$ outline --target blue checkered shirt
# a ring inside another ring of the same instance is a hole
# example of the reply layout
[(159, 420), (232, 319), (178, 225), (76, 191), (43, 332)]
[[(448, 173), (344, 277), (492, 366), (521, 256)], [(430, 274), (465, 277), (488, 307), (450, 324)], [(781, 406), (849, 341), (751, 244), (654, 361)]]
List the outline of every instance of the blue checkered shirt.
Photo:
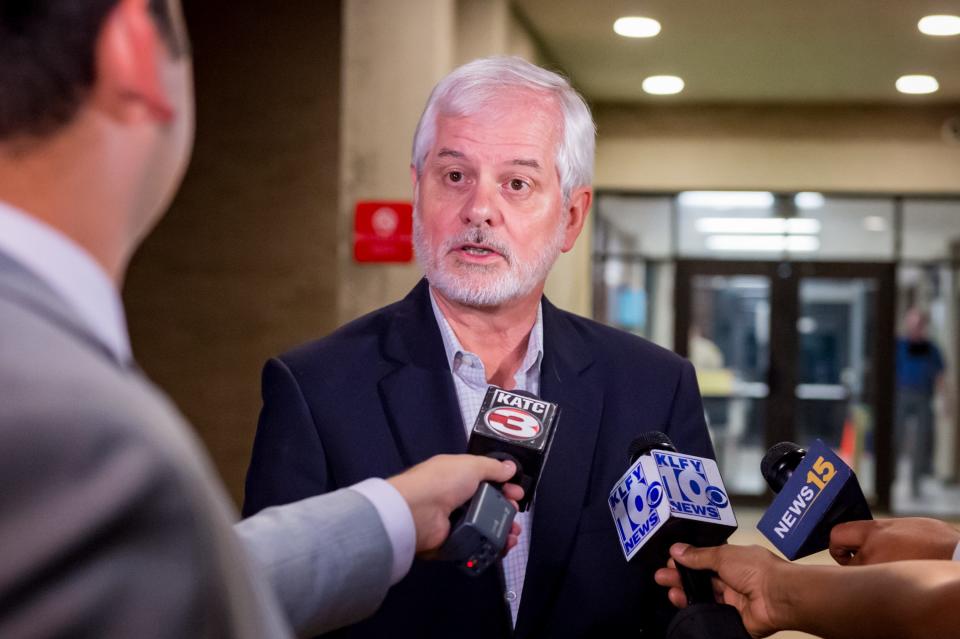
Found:
[[(465, 430), (468, 438), (488, 387), (487, 378), (483, 363), (477, 355), (464, 349), (434, 299), (431, 290), (431, 303), (440, 331), (448, 363), (451, 370)], [(528, 559), (534, 510), (532, 504), (526, 513), (517, 513), (516, 520), (522, 528), (518, 543), (502, 561), (505, 586), (504, 596), (510, 608), (512, 619), (515, 626), (524, 583), (525, 572)], [(539, 395), (540, 383), (540, 368), (543, 355), (543, 338), (542, 305), (537, 310), (537, 318), (529, 336), (527, 351), (514, 377), (515, 389)]]

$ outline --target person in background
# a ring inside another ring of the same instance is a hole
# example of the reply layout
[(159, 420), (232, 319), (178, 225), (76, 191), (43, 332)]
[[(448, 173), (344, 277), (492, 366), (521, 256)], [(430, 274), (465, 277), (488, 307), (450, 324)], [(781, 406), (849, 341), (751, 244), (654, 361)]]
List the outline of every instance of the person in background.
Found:
[(933, 459), (935, 428), (934, 401), (935, 393), (943, 391), (944, 362), (939, 349), (928, 337), (929, 316), (918, 308), (910, 308), (904, 318), (905, 335), (897, 339), (895, 356), (897, 393), (896, 402), (896, 421), (898, 450), (908, 452), (910, 463), (910, 489), (914, 497), (920, 496), (922, 478), (933, 474)]

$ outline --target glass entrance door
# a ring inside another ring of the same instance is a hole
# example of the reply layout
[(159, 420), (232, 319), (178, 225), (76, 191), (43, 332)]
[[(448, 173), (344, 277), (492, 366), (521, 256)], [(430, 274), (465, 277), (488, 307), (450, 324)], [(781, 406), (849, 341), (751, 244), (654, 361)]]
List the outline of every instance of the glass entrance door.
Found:
[(891, 462), (893, 294), (893, 266), (880, 264), (681, 261), (677, 263), (675, 349), (692, 361), (697, 371), (707, 418), (721, 470), (729, 490), (740, 498), (760, 498), (767, 489), (759, 470), (761, 457), (776, 442), (787, 440), (807, 445), (819, 437), (844, 457), (857, 473), (869, 499), (884, 507), (889, 504), (892, 469)]

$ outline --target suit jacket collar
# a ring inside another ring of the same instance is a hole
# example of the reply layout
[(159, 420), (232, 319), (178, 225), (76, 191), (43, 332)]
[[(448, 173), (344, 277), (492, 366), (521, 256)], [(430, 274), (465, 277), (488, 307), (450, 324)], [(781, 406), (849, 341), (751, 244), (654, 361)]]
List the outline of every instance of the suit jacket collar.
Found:
[(53, 324), (89, 346), (97, 353), (116, 365), (124, 365), (116, 357), (113, 351), (77, 316), (76, 311), (39, 277), (0, 251), (0, 297), (24, 309), (37, 315), (40, 320)]

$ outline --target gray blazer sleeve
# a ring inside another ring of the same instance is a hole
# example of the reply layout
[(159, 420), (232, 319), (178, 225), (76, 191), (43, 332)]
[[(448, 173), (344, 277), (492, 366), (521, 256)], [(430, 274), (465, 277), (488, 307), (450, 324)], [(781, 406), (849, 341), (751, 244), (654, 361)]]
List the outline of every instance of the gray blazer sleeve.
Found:
[(355, 622), (373, 613), (383, 600), (390, 585), (392, 550), (390, 540), (373, 504), (365, 497), (349, 488), (285, 505), (269, 508), (235, 525), (235, 530), (254, 559), (265, 572), (290, 622), (299, 636), (310, 636)]
[(152, 448), (116, 429), (85, 424), (81, 414), (65, 415), (60, 421), (32, 416), (30, 411), (20, 411), (14, 420), (0, 410), (0, 637), (52, 637), (56, 636), (143, 637), (212, 636), (214, 622), (204, 610), (211, 583), (193, 517), (176, 477)]

